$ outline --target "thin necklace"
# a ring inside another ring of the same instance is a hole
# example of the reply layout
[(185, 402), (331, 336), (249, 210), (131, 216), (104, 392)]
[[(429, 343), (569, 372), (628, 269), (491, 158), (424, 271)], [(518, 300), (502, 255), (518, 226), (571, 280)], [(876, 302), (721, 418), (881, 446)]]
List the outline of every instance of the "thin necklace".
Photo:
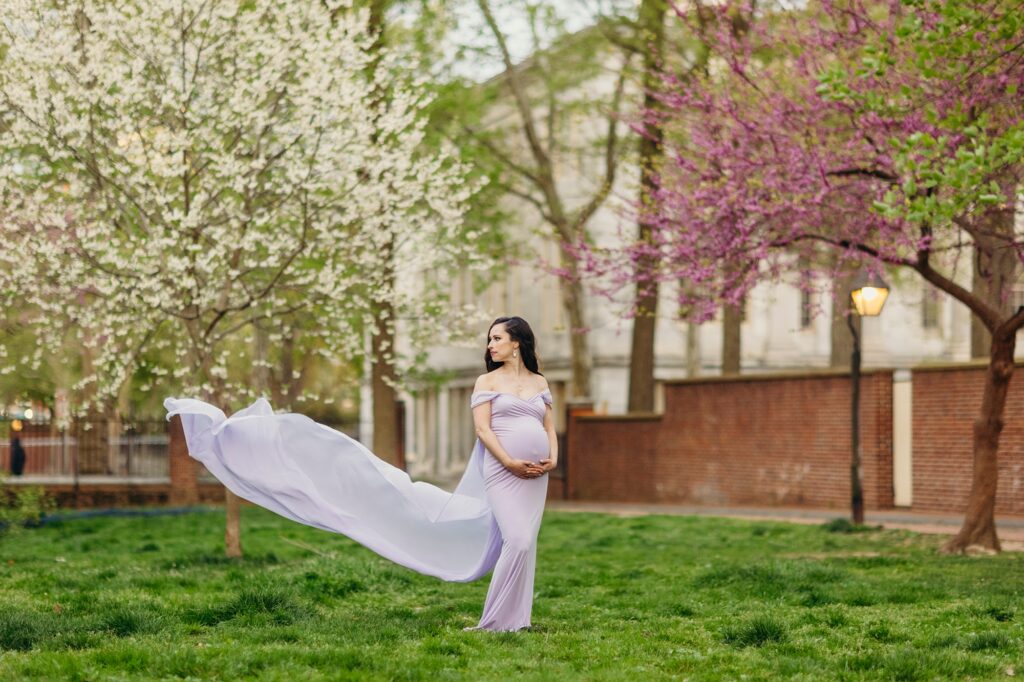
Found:
[(512, 371), (514, 375), (515, 387), (515, 392), (518, 397), (522, 397), (521, 395), (523, 387), (521, 372), (522, 365), (517, 360), (516, 367)]

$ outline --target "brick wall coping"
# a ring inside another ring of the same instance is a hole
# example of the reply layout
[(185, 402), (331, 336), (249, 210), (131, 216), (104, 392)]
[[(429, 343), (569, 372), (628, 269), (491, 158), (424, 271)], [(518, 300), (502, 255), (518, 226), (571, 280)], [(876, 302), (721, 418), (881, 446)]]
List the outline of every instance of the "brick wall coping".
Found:
[[(94, 485), (167, 485), (171, 482), (169, 477), (136, 477), (93, 475), (82, 475), (77, 478), (79, 486)], [(10, 476), (5, 481), (5, 485), (74, 485), (75, 481), (74, 477), (66, 475), (27, 475), (19, 477)]]
[[(911, 368), (912, 372), (960, 371), (968, 371), (988, 368), (989, 363), (989, 359), (984, 358), (975, 360), (960, 362), (941, 362), (922, 364)], [(1019, 361), (1014, 363), (1016, 368), (1024, 368), (1024, 361)]]
[[(774, 372), (720, 376), (710, 376), (668, 380), (664, 382), (665, 386), (706, 384), (713, 383), (732, 383), (762, 381), (795, 380), (809, 380), (836, 377), (843, 377), (851, 375), (849, 369), (828, 369)], [(861, 370), (861, 377), (877, 374), (891, 374), (896, 370), (892, 368), (870, 368)]]
[(638, 421), (654, 421), (661, 420), (665, 415), (653, 412), (636, 412), (638, 413), (618, 414), (589, 414), (575, 415), (574, 419), (589, 421), (625, 421), (629, 422)]

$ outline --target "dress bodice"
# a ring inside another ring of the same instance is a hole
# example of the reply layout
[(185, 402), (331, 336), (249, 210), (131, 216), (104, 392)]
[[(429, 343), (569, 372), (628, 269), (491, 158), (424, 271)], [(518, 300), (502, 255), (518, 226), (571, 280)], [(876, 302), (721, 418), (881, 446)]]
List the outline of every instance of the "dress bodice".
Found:
[(525, 399), (511, 393), (487, 391), (475, 392), (471, 397), (471, 406), (475, 407), (486, 402), (491, 403), (490, 427), (506, 451), (514, 458), (536, 461), (547, 456), (549, 449), (549, 439), (544, 427), (544, 419), (546, 415), (546, 406), (551, 404), (552, 398), (548, 389)]
[(486, 402), (491, 402), (491, 415), (492, 423), (503, 418), (512, 418), (530, 416), (543, 420), (547, 405), (552, 405), (552, 397), (550, 391), (546, 389), (529, 398), (524, 399), (512, 393), (489, 391), (474, 392), (471, 397), (471, 409)]

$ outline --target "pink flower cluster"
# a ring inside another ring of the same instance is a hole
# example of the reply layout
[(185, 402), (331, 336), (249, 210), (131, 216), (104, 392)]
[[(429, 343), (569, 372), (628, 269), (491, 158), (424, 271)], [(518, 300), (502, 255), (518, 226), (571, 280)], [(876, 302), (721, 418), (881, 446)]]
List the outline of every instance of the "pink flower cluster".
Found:
[[(1012, 210), (1024, 152), (1024, 26), (1013, 1), (993, 0), (971, 3), (936, 0), (824, 2), (801, 10), (769, 13), (750, 3), (725, 2), (699, 17), (691, 10), (676, 9), (679, 22), (711, 51), (705, 73), (665, 74), (658, 109), (644, 112), (634, 127), (642, 133), (660, 125), (665, 134), (665, 155), (654, 200), (636, 208), (639, 219), (653, 227), (651, 241), (600, 252), (575, 244), (589, 275), (611, 292), (628, 283), (679, 282), (679, 302), (705, 320), (723, 303), (737, 303), (758, 281), (796, 270), (832, 271), (853, 260), (877, 269), (891, 264), (940, 270), (977, 236), (975, 229), (993, 207)], [(1005, 247), (1022, 251), (1022, 239), (1008, 234)]]

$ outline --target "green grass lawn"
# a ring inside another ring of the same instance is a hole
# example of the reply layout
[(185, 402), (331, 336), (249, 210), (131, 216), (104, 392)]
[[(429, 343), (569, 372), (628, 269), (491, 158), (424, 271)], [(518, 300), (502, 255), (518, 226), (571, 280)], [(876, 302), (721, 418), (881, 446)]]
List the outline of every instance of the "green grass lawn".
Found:
[(462, 631), (478, 618), (488, 583), (447, 584), (392, 565), (344, 538), (297, 525), (257, 508), (244, 509), (244, 560), (226, 560), (222, 555), (223, 516), (218, 512), (162, 517), (73, 520), (0, 539), (0, 679), (364, 679), (740, 679), (907, 680), (1004, 678), (1024, 672), (1024, 556), (949, 557), (936, 554), (940, 538), (899, 531), (839, 533), (820, 527), (693, 517), (614, 517), (596, 514), (548, 513), (541, 531), (533, 632), (503, 634)]

